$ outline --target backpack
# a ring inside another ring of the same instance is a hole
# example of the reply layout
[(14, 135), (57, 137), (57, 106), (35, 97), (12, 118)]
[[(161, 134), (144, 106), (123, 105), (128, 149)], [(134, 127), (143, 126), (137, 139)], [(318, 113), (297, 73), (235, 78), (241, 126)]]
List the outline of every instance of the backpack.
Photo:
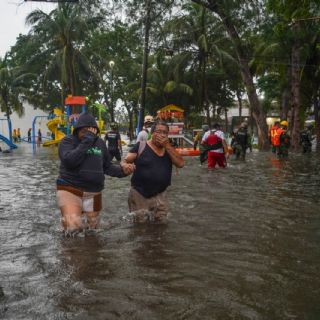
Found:
[(151, 134), (148, 130), (144, 128), (143, 131), (144, 131), (148, 134), (147, 139), (148, 140), (152, 139), (151, 138)]
[(219, 149), (223, 147), (222, 143), (222, 139), (215, 134), (216, 131), (211, 131), (210, 134), (207, 139), (208, 149), (209, 150), (215, 150)]
[(290, 139), (291, 139), (287, 132), (283, 132), (282, 134), (281, 132), (280, 139), (280, 143), (281, 145), (285, 145), (287, 147), (291, 146), (290, 145)]

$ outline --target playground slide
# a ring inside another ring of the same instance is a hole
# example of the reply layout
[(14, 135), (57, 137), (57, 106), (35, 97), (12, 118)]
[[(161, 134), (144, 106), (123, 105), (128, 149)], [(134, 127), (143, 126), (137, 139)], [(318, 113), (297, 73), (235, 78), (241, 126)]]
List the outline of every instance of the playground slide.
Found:
[(0, 140), (4, 141), (10, 148), (11, 149), (15, 149), (18, 147), (14, 144), (8, 139), (0, 134)]
[(61, 118), (55, 118), (49, 121), (48, 120), (47, 126), (50, 131), (54, 133), (55, 137), (55, 139), (54, 140), (50, 140), (43, 143), (43, 146), (46, 146), (55, 145), (59, 143), (65, 135), (62, 131), (58, 130), (57, 128), (59, 124), (62, 124), (62, 122)]

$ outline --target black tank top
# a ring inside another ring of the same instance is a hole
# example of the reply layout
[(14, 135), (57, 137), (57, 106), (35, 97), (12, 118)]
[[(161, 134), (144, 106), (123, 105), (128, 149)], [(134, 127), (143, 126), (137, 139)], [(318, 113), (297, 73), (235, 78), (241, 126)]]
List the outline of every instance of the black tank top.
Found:
[[(159, 156), (146, 144), (145, 148), (135, 161), (136, 168), (131, 179), (131, 185), (141, 194), (145, 197), (149, 198), (158, 194), (166, 190), (171, 183), (172, 167), (172, 162), (170, 157), (166, 151), (163, 156)], [(138, 153), (139, 143), (138, 143), (129, 151), (133, 153)]]

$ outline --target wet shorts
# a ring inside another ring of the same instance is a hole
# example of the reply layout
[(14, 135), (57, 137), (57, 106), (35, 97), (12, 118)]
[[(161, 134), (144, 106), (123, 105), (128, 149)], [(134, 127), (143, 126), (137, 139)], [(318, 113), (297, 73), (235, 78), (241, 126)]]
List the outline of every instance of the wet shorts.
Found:
[(57, 199), (58, 207), (60, 208), (64, 206), (72, 204), (72, 205), (77, 206), (81, 208), (83, 212), (97, 212), (101, 211), (102, 207), (102, 201), (101, 192), (96, 193), (90, 192), (84, 192), (75, 188), (67, 186), (57, 186)]
[(146, 213), (152, 213), (154, 219), (158, 221), (166, 219), (168, 215), (168, 205), (166, 197), (166, 191), (158, 194), (150, 198), (146, 198), (137, 191), (132, 186), (129, 193), (128, 202), (130, 212), (135, 212), (138, 219), (140, 214), (144, 215)]

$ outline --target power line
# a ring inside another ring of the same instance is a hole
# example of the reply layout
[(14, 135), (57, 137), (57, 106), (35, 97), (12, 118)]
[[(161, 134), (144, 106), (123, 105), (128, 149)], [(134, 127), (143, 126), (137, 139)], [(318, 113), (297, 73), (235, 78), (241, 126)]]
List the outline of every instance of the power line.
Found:
[(80, 1), (78, 0), (23, 0), (26, 2), (46, 2), (50, 3), (48, 2), (53, 3), (77, 3)]

